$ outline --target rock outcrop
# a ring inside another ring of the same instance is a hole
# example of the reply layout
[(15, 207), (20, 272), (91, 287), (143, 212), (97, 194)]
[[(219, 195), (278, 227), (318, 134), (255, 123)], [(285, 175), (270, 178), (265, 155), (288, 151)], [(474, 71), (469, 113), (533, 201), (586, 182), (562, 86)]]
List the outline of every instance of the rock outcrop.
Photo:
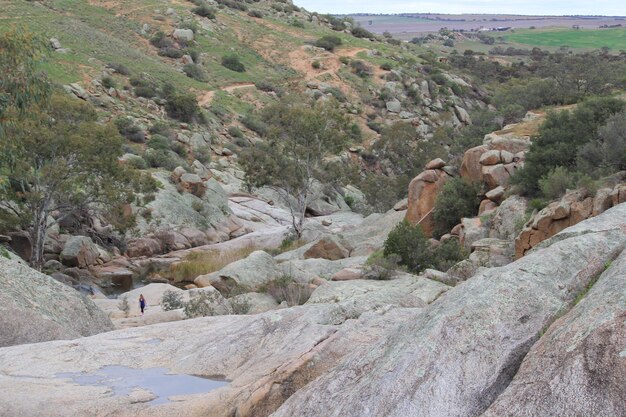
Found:
[(516, 258), (522, 257), (536, 245), (563, 230), (593, 216), (597, 216), (612, 206), (626, 202), (626, 185), (621, 183), (612, 188), (603, 188), (597, 191), (595, 196), (591, 196), (585, 191), (578, 190), (567, 193), (561, 200), (551, 203), (530, 219), (515, 240), (515, 254)]
[(112, 323), (100, 309), (91, 301), (72, 288), (30, 268), (16, 260), (8, 259), (0, 255), (0, 346), (5, 346), (61, 339), (73, 339), (112, 330)]
[(435, 205), (437, 195), (451, 176), (442, 169), (438, 168), (436, 169), (429, 169), (421, 173), (410, 182), (408, 192), (408, 207), (405, 219), (412, 224), (420, 224), (425, 234), (428, 236), (432, 235), (434, 225), (432, 217), (432, 213)]
[(449, 291), (410, 321), (404, 323), (377, 344), (356, 351), (334, 368), (291, 396), (273, 416), (316, 416), (322, 413), (327, 416), (476, 416), (484, 412), (505, 389), (513, 378), (523, 358), (537, 340), (543, 329), (555, 321), (574, 301), (614, 257), (622, 251), (626, 242), (626, 205), (621, 205), (556, 236), (541, 249), (505, 267), (488, 270)]
[(622, 252), (618, 259), (612, 263), (585, 297), (569, 312), (551, 326), (540, 340), (529, 352), (512, 382), (483, 416), (494, 417), (506, 415), (520, 416), (622, 416), (626, 411), (626, 397), (623, 383), (626, 379), (626, 271), (626, 252)]

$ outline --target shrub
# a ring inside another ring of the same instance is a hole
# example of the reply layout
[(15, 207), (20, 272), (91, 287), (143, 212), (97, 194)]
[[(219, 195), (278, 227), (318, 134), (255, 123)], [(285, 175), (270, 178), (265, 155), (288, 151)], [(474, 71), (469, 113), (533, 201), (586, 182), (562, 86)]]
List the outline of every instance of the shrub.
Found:
[(108, 89), (112, 88), (116, 88), (116, 84), (114, 79), (110, 76), (105, 76), (101, 78), (101, 83), (103, 87)]
[(435, 226), (434, 235), (438, 237), (450, 231), (454, 226), (458, 224), (463, 217), (471, 217), (476, 214), (480, 204), (479, 189), (479, 184), (472, 184), (461, 178), (453, 178), (446, 183), (437, 198), (435, 204), (433, 216)]
[(160, 31), (159, 31), (150, 39), (150, 43), (157, 48), (162, 49), (160, 48), (165, 48), (172, 47), (174, 43), (173, 42), (172, 40), (168, 38), (164, 32)]
[(131, 168), (136, 169), (145, 169), (147, 168), (147, 164), (146, 162), (141, 156), (137, 155), (132, 155), (134, 156), (130, 157), (126, 160), (126, 165)]
[(251, 17), (256, 18), (263, 18), (263, 13), (259, 10), (252, 10), (247, 14)]
[(389, 71), (393, 69), (393, 64), (389, 62), (386, 62), (382, 64), (381, 63), (380, 67), (382, 70)]
[(351, 62), (351, 67), (356, 75), (362, 78), (365, 78), (371, 75), (371, 68), (366, 64), (363, 61), (357, 60)]
[(160, 48), (158, 51), (158, 55), (176, 59), (180, 58), (184, 55), (183, 51), (177, 48), (173, 47), (168, 47), (164, 48)]
[(268, 81), (264, 80), (260, 80), (260, 81), (255, 82), (255, 87), (259, 90), (261, 91), (268, 92), (276, 91), (276, 87), (271, 83)]
[(341, 56), (339, 59), (339, 60), (342, 64), (347, 65), (350, 63), (350, 58), (345, 56)]
[(139, 127), (135, 125), (131, 119), (124, 117), (119, 117), (114, 122), (120, 133), (129, 140), (133, 142), (139, 143), (143, 143), (145, 141), (146, 135), (144, 131)]
[(211, 8), (204, 4), (199, 6), (192, 9), (192, 12), (200, 16), (205, 17), (211, 19), (216, 19), (215, 10)]
[(107, 64), (107, 67), (113, 70), (113, 71), (122, 75), (128, 76), (132, 73), (131, 72), (127, 67), (122, 64), (116, 63), (111, 63)]
[(321, 68), (321, 64), (320, 61), (316, 60), (314, 61), (313, 61), (311, 65), (312, 67), (312, 68), (316, 69), (320, 69)]
[(128, 300), (126, 296), (125, 296), (121, 298), (118, 303), (118, 308), (125, 313), (125, 315), (127, 318), (130, 311), (130, 306)]
[(210, 163), (211, 159), (211, 152), (209, 147), (198, 147), (193, 149), (193, 152), (194, 158), (203, 164), (207, 164)]
[(386, 257), (381, 249), (371, 254), (367, 259), (364, 277), (367, 279), (382, 280), (390, 280), (396, 273), (396, 271), (399, 267), (400, 257), (396, 254), (392, 254)]
[(219, 302), (219, 296), (217, 291), (212, 292), (206, 291), (199, 291), (194, 293), (190, 300), (184, 305), (184, 313), (187, 318), (193, 318), (217, 315), (216, 306)]
[(261, 292), (265, 292), (273, 297), (278, 304), (285, 302), (291, 307), (304, 304), (310, 297), (313, 291), (308, 285), (298, 283), (290, 276), (285, 275), (269, 282), (260, 289)]
[(330, 35), (326, 35), (316, 41), (315, 46), (322, 48), (329, 51), (333, 51), (336, 47), (341, 45), (342, 41), (339, 37)]
[(149, 148), (160, 150), (166, 150), (170, 149), (169, 139), (161, 135), (157, 134), (155, 134), (148, 140), (147, 144)]
[(242, 63), (237, 55), (226, 55), (228, 56), (223, 56), (222, 61), (222, 65), (227, 68), (233, 71), (238, 72), (245, 72), (245, 67), (243, 63)]
[(171, 290), (168, 290), (164, 292), (160, 302), (161, 307), (164, 311), (168, 311), (183, 308), (185, 305), (182, 298), (182, 294), (179, 292), (175, 292)]
[(296, 19), (292, 19), (289, 24), (294, 27), (299, 28), (305, 28), (305, 24), (303, 21)]
[(267, 132), (268, 128), (267, 124), (258, 118), (250, 114), (248, 114), (241, 119), (241, 123), (247, 128), (255, 132), (261, 136), (264, 136)]
[(241, 297), (236, 297), (229, 299), (229, 301), (233, 314), (238, 315), (244, 315), (249, 313), (251, 305), (247, 298), (240, 296)]
[(399, 264), (406, 266), (410, 272), (419, 272), (428, 267), (428, 259), (429, 245), (427, 237), (424, 234), (420, 225), (412, 225), (405, 220), (395, 227), (389, 234), (384, 244), (383, 255), (388, 258), (392, 255), (397, 255)]
[(168, 98), (165, 107), (169, 116), (184, 122), (190, 122), (194, 120), (194, 118), (198, 116), (200, 110), (197, 103), (196, 97), (192, 94), (175, 94)]
[(191, 64), (185, 64), (183, 67), (183, 72), (189, 77), (194, 79), (198, 81), (206, 81), (207, 79), (205, 71), (204, 71), (200, 65), (189, 63)]
[(148, 149), (145, 153), (143, 157), (148, 165), (153, 168), (157, 168), (161, 167), (169, 170), (173, 170), (182, 163), (185, 163), (178, 156), (177, 154), (169, 150), (155, 149)]
[(363, 28), (359, 27), (356, 27), (351, 30), (352, 35), (358, 38), (365, 38), (374, 39), (375, 37), (372, 33)]
[(575, 176), (564, 167), (558, 166), (539, 179), (539, 187), (544, 197), (549, 200), (559, 199), (567, 190), (575, 185)]
[(243, 134), (239, 127), (235, 126), (230, 126), (228, 129), (228, 133), (231, 137), (236, 138), (242, 138), (243, 136)]
[(155, 88), (151, 86), (139, 86), (134, 88), (134, 92), (137, 97), (152, 98), (156, 96), (157, 92)]

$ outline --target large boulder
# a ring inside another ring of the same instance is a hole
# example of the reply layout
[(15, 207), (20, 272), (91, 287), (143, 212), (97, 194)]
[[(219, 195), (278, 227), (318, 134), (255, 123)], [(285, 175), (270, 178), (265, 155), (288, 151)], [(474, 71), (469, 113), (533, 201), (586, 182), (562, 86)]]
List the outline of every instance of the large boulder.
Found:
[(99, 256), (99, 251), (97, 247), (89, 237), (83, 236), (72, 236), (66, 243), (60, 256), (61, 261), (64, 265), (72, 267), (79, 267), (84, 268), (95, 264)]
[(73, 339), (111, 330), (113, 325), (103, 312), (91, 301), (72, 288), (32, 269), (16, 260), (7, 259), (0, 254), (0, 346), (5, 346), (61, 339)]
[(425, 234), (431, 236), (434, 229), (434, 222), (432, 214), (437, 196), (445, 184), (451, 177), (443, 170), (437, 169), (435, 170), (427, 170), (421, 173), (410, 182), (408, 192), (408, 207), (405, 218), (410, 224), (420, 224)]
[(506, 415), (517, 416), (621, 416), (626, 412), (626, 399), (623, 382), (626, 378), (626, 326), (624, 308), (626, 304), (626, 252), (622, 252), (618, 259), (611, 264), (584, 298), (568, 313), (549, 327), (545, 335), (530, 351), (510, 384), (483, 416), (494, 417)]
[(350, 252), (338, 238), (328, 236), (321, 239), (310, 247), (304, 254), (304, 259), (314, 258), (318, 258), (330, 260), (334, 260), (343, 259), (349, 257)]
[[(557, 235), (529, 255), (504, 267), (487, 270), (449, 291), (411, 319), (390, 332), (386, 338), (366, 347), (356, 349), (337, 366), (296, 392), (274, 413), (273, 417), (297, 416), (302, 417), (324, 415), (331, 417), (372, 416), (477, 416), (484, 412), (512, 380), (522, 360), (545, 329), (566, 311), (574, 301), (626, 244), (626, 205), (620, 205), (595, 218), (586, 221)], [(568, 412), (556, 412), (548, 415), (568, 415)]]
[(432, 302), (451, 288), (446, 285), (426, 278), (403, 274), (395, 279), (388, 281), (362, 280), (363, 279), (337, 282), (331, 281), (322, 285), (315, 290), (306, 304), (335, 303), (352, 303), (358, 309), (365, 311), (387, 305), (407, 307), (422, 307)]
[(236, 288), (241, 288), (251, 291), (256, 291), (269, 282), (281, 276), (282, 272), (270, 254), (263, 251), (255, 251), (246, 258), (232, 263), (228, 265), (221, 270), (207, 275), (201, 275), (194, 280), (195, 284), (201, 287), (206, 287), (211, 285), (222, 292), (227, 293)]

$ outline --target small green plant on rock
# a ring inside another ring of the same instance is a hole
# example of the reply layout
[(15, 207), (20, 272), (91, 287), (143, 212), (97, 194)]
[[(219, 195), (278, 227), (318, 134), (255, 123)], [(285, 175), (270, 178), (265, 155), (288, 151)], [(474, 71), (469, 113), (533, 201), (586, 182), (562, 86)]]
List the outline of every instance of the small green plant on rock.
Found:
[(160, 302), (161, 306), (164, 311), (168, 311), (182, 308), (185, 306), (182, 298), (182, 294), (179, 292), (177, 292), (170, 290), (164, 292)]
[(195, 318), (199, 317), (212, 316), (217, 314), (215, 306), (218, 301), (218, 296), (216, 292), (203, 291), (199, 292), (196, 292), (188, 302), (184, 306), (184, 313), (187, 318)]

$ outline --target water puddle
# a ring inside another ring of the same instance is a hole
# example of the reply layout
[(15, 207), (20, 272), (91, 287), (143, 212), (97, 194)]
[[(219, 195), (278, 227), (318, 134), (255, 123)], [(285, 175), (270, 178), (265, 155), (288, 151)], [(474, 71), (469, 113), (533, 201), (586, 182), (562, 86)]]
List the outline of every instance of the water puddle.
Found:
[(122, 396), (129, 395), (134, 388), (141, 388), (151, 392), (157, 397), (146, 404), (153, 404), (151, 405), (170, 403), (169, 397), (173, 396), (205, 393), (227, 385), (228, 381), (213, 379), (191, 375), (177, 374), (168, 374), (167, 368), (156, 368), (138, 369), (122, 366), (107, 366), (90, 373), (83, 372), (65, 373), (56, 374), (55, 378), (70, 378), (74, 383), (84, 386), (108, 387), (112, 390), (114, 396)]

